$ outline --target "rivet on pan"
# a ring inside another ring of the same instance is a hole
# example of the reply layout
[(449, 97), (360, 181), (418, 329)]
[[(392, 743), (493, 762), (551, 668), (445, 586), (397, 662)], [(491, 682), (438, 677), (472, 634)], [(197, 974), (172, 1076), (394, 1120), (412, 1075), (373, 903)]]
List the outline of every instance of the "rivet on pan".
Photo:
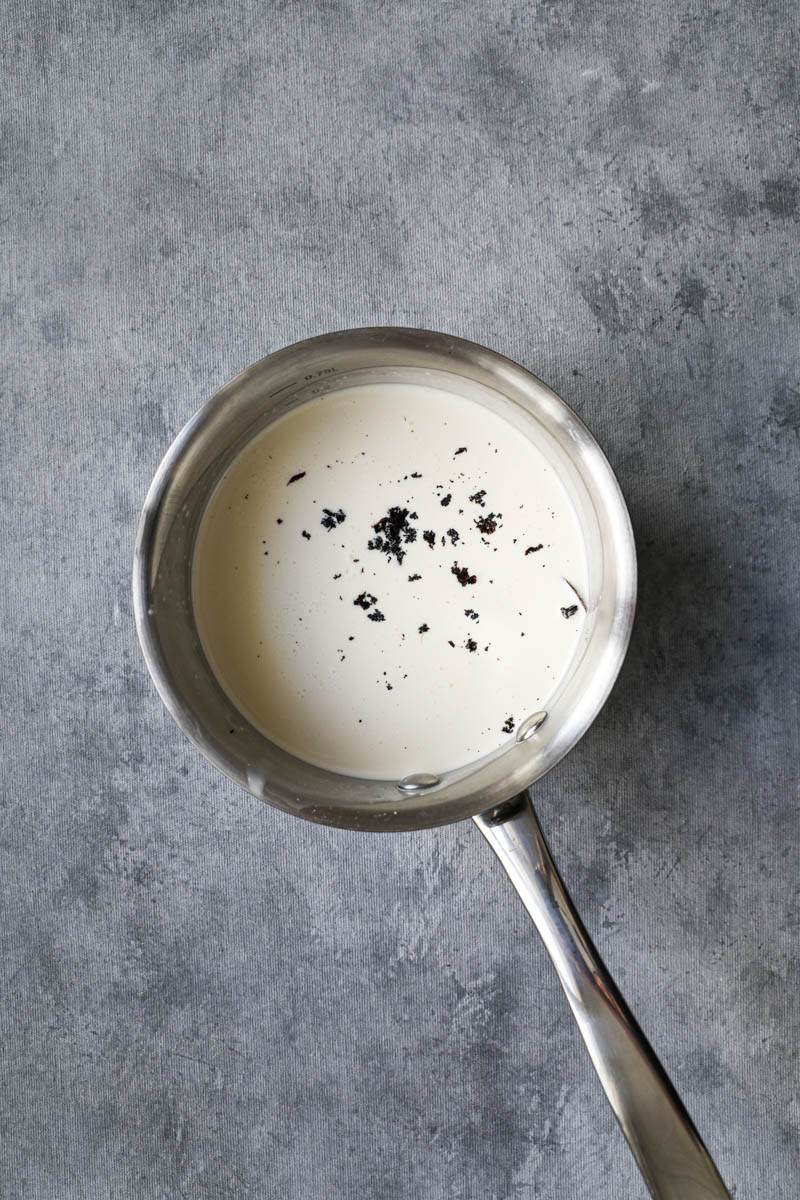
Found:
[(548, 715), (546, 711), (540, 711), (531, 715), (520, 724), (516, 734), (516, 741), (519, 743), (524, 741), (531, 737), (546, 719)]
[(411, 794), (426, 790), (436, 786), (441, 782), (440, 777), (432, 774), (422, 773), (407, 776), (396, 784), (399, 791), (407, 794)]

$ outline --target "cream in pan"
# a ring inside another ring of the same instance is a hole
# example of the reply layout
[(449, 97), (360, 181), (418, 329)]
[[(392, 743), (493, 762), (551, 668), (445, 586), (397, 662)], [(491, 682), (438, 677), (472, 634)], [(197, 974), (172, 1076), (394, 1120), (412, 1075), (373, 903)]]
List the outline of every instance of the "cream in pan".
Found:
[(480, 402), (431, 386), (379, 382), (333, 392), (296, 407), (255, 437), (232, 463), (212, 495), (198, 530), (192, 571), (195, 614), (205, 654), (225, 690), (243, 714), (272, 741), (311, 763), (349, 775), (390, 779), (421, 771), (439, 773), (473, 761), (505, 744), (523, 718), (546, 706), (582, 641), (586, 564), (579, 519), (544, 449)]

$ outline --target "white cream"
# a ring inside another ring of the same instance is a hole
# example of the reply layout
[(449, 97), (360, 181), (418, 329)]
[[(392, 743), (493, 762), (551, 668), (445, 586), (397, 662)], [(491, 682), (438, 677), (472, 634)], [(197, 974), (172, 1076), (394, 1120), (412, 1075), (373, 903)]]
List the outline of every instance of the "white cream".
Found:
[[(331, 770), (363, 777), (392, 779), (418, 772), (438, 773), (465, 765), (502, 746), (525, 717), (546, 706), (580, 644), (585, 612), (575, 592), (585, 594), (585, 555), (578, 518), (557, 475), (542, 450), (506, 420), (475, 401), (429, 386), (382, 383), (333, 392), (295, 408), (256, 437), (231, 465), (211, 497), (196, 540), (193, 587), (197, 624), (210, 665), (238, 709), (269, 738), (297, 756)], [(367, 544), (378, 536), (374, 527), (393, 505), (405, 510), (416, 540), (401, 543), (402, 562)], [(498, 528), (484, 533), (475, 523), (493, 515)], [(425, 530), (436, 533), (432, 548), (423, 538)]]

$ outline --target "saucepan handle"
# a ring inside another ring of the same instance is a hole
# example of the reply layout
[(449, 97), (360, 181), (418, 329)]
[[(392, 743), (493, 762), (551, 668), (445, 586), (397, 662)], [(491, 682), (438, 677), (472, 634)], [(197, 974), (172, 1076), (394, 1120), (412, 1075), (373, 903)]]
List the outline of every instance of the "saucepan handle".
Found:
[(595, 950), (560, 878), (529, 798), (527, 794), (473, 818), (503, 865), (534, 922), (552, 960), (603, 1087), (652, 1195), (659, 1200), (730, 1200), (729, 1194), (681, 1101)]

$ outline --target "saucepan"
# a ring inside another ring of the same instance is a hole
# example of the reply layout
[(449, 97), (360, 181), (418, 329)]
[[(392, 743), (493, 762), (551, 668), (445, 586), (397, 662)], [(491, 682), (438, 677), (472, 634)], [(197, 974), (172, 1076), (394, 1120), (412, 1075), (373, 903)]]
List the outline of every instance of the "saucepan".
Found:
[[(571, 749), (591, 725), (612, 688), (627, 649), (635, 609), (636, 559), (630, 520), (617, 480), (597, 443), (572, 410), (541, 381), (511, 361), (479, 345), (437, 333), (401, 328), (366, 328), (326, 334), (280, 350), (247, 369), (219, 391), (185, 426), (165, 455), (146, 499), (136, 542), (133, 584), (136, 625), (147, 665), (164, 704), (188, 738), (220, 770), (246, 790), (288, 813), (316, 822), (366, 831), (406, 831), (472, 818), (503, 864), (544, 941), (608, 1098), (652, 1195), (667, 1200), (720, 1200), (729, 1194), (678, 1096), (593, 947), (558, 874), (532, 806), (528, 789)], [(501, 750), (458, 770), (435, 775), (426, 764), (402, 779), (373, 780), (346, 776), (306, 763), (271, 742), (242, 715), (219, 684), (204, 655), (193, 614), (191, 578), (194, 539), (208, 499), (224, 471), (249, 440), (292, 407), (346, 386), (383, 380), (426, 382), (493, 396), (505, 416), (544, 445), (578, 513), (584, 534), (588, 564), (585, 635), (565, 679), (542, 711), (529, 713)]]

